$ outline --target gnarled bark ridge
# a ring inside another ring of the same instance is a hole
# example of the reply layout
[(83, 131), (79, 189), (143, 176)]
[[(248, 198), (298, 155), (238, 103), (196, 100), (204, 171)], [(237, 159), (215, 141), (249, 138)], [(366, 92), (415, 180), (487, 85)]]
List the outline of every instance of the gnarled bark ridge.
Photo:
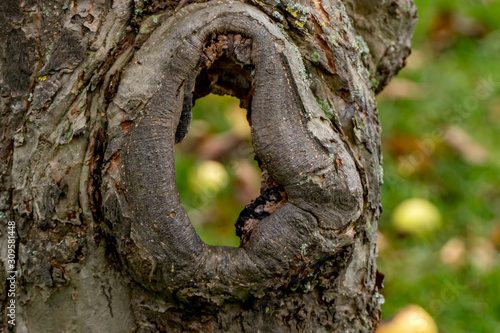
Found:
[[(380, 213), (381, 158), (380, 153), (380, 131), (375, 96), (404, 64), (417, 14), (412, 1), (357, 1), (315, 0), (308, 2), (266, 0), (262, 2), (211, 1), (180, 4), (154, 0), (149, 2), (113, 1), (50, 4), (54, 10), (35, 4), (7, 3), (8, 10), (1, 14), (0, 26), (11, 32), (2, 42), (2, 133), (0, 171), (2, 177), (1, 214), (17, 223), (18, 317), (18, 330), (29, 332), (71, 331), (206, 332), (369, 332), (378, 326), (381, 299), (375, 261), (377, 221)], [(174, 148), (188, 131), (193, 101), (210, 93), (236, 95), (247, 110), (255, 154), (266, 180), (259, 203), (269, 200), (269, 193), (279, 193), (273, 212), (259, 221), (239, 219), (236, 226), (242, 242), (238, 248), (207, 245), (199, 238), (181, 204), (175, 183)], [(5, 70), (14, 67), (7, 45), (24, 45), (26, 51), (20, 54), (26, 68), (12, 79)]]

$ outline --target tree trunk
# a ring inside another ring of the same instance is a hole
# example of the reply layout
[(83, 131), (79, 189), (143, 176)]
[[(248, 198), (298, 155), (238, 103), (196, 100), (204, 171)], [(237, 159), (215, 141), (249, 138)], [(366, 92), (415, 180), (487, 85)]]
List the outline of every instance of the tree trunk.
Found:
[[(381, 276), (376, 269), (376, 239), (382, 177), (379, 123), (375, 96), (404, 64), (417, 16), (412, 0), (375, 1), (297, 0), (230, 1), (98, 0), (5, 1), (0, 12), (1, 78), (0, 158), (1, 278), (5, 285), (0, 292), (2, 315), (1, 327), (4, 331), (31, 332), (373, 332), (379, 323)], [(209, 246), (199, 239), (180, 202), (175, 183), (174, 145), (187, 134), (193, 101), (210, 93), (238, 96), (247, 111), (256, 158), (263, 171), (262, 196), (243, 211), (235, 225), (242, 244), (239, 248)]]

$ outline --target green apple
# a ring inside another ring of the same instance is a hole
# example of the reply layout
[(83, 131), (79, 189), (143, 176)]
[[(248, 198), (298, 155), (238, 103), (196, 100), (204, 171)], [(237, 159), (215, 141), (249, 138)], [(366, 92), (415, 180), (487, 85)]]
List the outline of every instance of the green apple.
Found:
[(392, 221), (393, 225), (397, 231), (402, 233), (422, 236), (427, 235), (436, 229), (441, 225), (441, 215), (437, 207), (427, 200), (419, 198), (412, 198), (404, 201), (397, 206), (392, 215)]
[(220, 163), (216, 161), (210, 160), (205, 160), (198, 165), (194, 170), (193, 174), (189, 179), (189, 184), (192, 190), (197, 193), (203, 195), (214, 195), (221, 191), (229, 182), (229, 176), (224, 166)]

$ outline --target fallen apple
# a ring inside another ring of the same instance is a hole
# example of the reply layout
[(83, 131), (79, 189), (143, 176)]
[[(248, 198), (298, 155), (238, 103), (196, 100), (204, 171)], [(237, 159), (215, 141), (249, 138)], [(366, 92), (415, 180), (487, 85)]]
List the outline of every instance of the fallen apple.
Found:
[(427, 235), (436, 229), (441, 225), (441, 215), (437, 207), (427, 200), (419, 198), (412, 198), (404, 201), (397, 206), (392, 215), (392, 221), (393, 225), (397, 231), (406, 234), (413, 234), (421, 236)]
[(205, 160), (195, 167), (195, 169), (192, 175), (189, 179), (189, 184), (192, 190), (198, 194), (207, 195), (215, 195), (220, 191), (228, 184), (229, 180), (229, 176), (224, 166), (220, 163), (216, 161), (210, 160)]
[(376, 333), (438, 333), (437, 325), (433, 319), (424, 309), (417, 305), (409, 305), (398, 312), (390, 322), (381, 323)]

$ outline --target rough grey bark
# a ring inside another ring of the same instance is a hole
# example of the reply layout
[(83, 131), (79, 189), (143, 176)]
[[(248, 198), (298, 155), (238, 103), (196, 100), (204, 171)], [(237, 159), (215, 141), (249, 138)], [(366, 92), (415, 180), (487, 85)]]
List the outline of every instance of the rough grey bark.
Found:
[[(0, 189), (2, 281), (7, 278), (7, 221), (16, 221), (17, 318), (15, 329), (6, 323), (6, 288), (1, 289), (2, 328), (24, 332), (367, 332), (375, 330), (379, 320), (381, 279), (376, 269), (376, 237), (382, 177), (379, 124), (375, 96), (404, 64), (417, 16), (412, 0), (380, 1), (294, 0), (183, 2), (165, 1), (8, 1), (0, 11), (1, 47)], [(175, 184), (174, 145), (187, 134), (193, 102), (209, 93), (236, 95), (247, 110), (256, 158), (263, 171), (262, 196), (242, 212), (235, 225), (242, 244), (239, 248), (209, 246), (200, 240), (181, 205)]]

